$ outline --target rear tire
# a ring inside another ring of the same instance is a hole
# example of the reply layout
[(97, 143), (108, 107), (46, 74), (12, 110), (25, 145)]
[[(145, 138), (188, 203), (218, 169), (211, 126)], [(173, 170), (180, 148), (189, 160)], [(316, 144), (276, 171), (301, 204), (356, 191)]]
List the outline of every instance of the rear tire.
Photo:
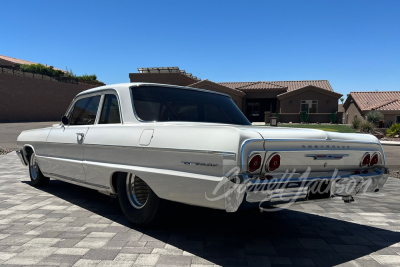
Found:
[(119, 177), (117, 185), (118, 189), (118, 196), (120, 205), (123, 212), (125, 216), (129, 221), (135, 225), (144, 227), (150, 224), (156, 217), (159, 211), (161, 199), (158, 198), (158, 197), (144, 181), (138, 177), (131, 174), (127, 174), (126, 177)]
[(29, 158), (29, 171), (31, 182), (34, 186), (38, 186), (38, 187), (47, 185), (50, 179), (49, 178), (44, 176), (40, 169), (37, 160), (36, 155), (33, 151)]

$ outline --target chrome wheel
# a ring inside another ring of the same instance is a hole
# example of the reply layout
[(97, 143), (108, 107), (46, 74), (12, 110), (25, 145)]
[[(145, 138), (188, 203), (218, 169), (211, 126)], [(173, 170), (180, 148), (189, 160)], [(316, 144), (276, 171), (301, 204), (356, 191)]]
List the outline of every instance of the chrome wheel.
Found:
[(129, 174), (127, 179), (126, 180), (126, 185), (127, 195), (130, 203), (134, 208), (139, 209), (143, 208), (146, 204), (148, 200), (149, 196), (150, 190), (149, 186), (141, 179), (138, 177), (134, 176), (131, 174)]
[(39, 168), (37, 161), (37, 159), (35, 153), (33, 153), (30, 158), (30, 170), (31, 178), (34, 180), (36, 180), (38, 176)]

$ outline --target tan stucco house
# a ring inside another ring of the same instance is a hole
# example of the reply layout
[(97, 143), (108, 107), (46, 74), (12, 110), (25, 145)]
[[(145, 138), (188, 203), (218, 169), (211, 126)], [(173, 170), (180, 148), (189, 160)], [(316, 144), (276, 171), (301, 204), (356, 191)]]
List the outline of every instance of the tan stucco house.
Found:
[[(244, 113), (250, 121), (255, 122), (269, 121), (270, 116), (279, 115), (280, 122), (291, 122), (296, 123), (301, 122), (300, 116), (300, 112), (307, 111), (309, 115), (309, 122), (314, 122), (329, 123), (331, 118), (332, 113), (338, 113), (338, 100), (342, 95), (333, 91), (329, 81), (325, 80), (281, 81), (234, 82), (220, 82), (218, 83), (207, 80), (202, 80), (176, 67), (164, 67), (160, 68), (138, 68), (139, 73), (129, 73), (130, 82), (149, 82), (179, 85), (211, 90), (229, 94), (237, 105)], [(337, 116), (341, 122), (342, 115)]]
[(400, 91), (376, 91), (374, 92), (351, 92), (343, 105), (344, 110), (343, 119), (344, 123), (350, 123), (356, 118), (364, 120), (368, 112), (372, 110), (377, 110), (384, 114), (385, 127), (395, 123), (400, 123)]

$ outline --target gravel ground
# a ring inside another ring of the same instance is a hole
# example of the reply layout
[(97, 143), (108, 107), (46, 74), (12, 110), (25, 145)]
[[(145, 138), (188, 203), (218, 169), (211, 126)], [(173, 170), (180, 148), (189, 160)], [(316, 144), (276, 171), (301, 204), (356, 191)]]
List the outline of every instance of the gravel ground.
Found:
[(0, 155), (4, 155), (9, 153), (13, 151), (12, 150), (4, 149), (0, 148)]

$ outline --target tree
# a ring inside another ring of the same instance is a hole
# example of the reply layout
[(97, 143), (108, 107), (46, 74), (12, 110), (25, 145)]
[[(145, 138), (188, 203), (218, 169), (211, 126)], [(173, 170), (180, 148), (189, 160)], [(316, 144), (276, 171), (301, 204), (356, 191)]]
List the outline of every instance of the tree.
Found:
[(342, 98), (340, 98), (341, 103), (343, 104), (344, 100), (343, 96)]

